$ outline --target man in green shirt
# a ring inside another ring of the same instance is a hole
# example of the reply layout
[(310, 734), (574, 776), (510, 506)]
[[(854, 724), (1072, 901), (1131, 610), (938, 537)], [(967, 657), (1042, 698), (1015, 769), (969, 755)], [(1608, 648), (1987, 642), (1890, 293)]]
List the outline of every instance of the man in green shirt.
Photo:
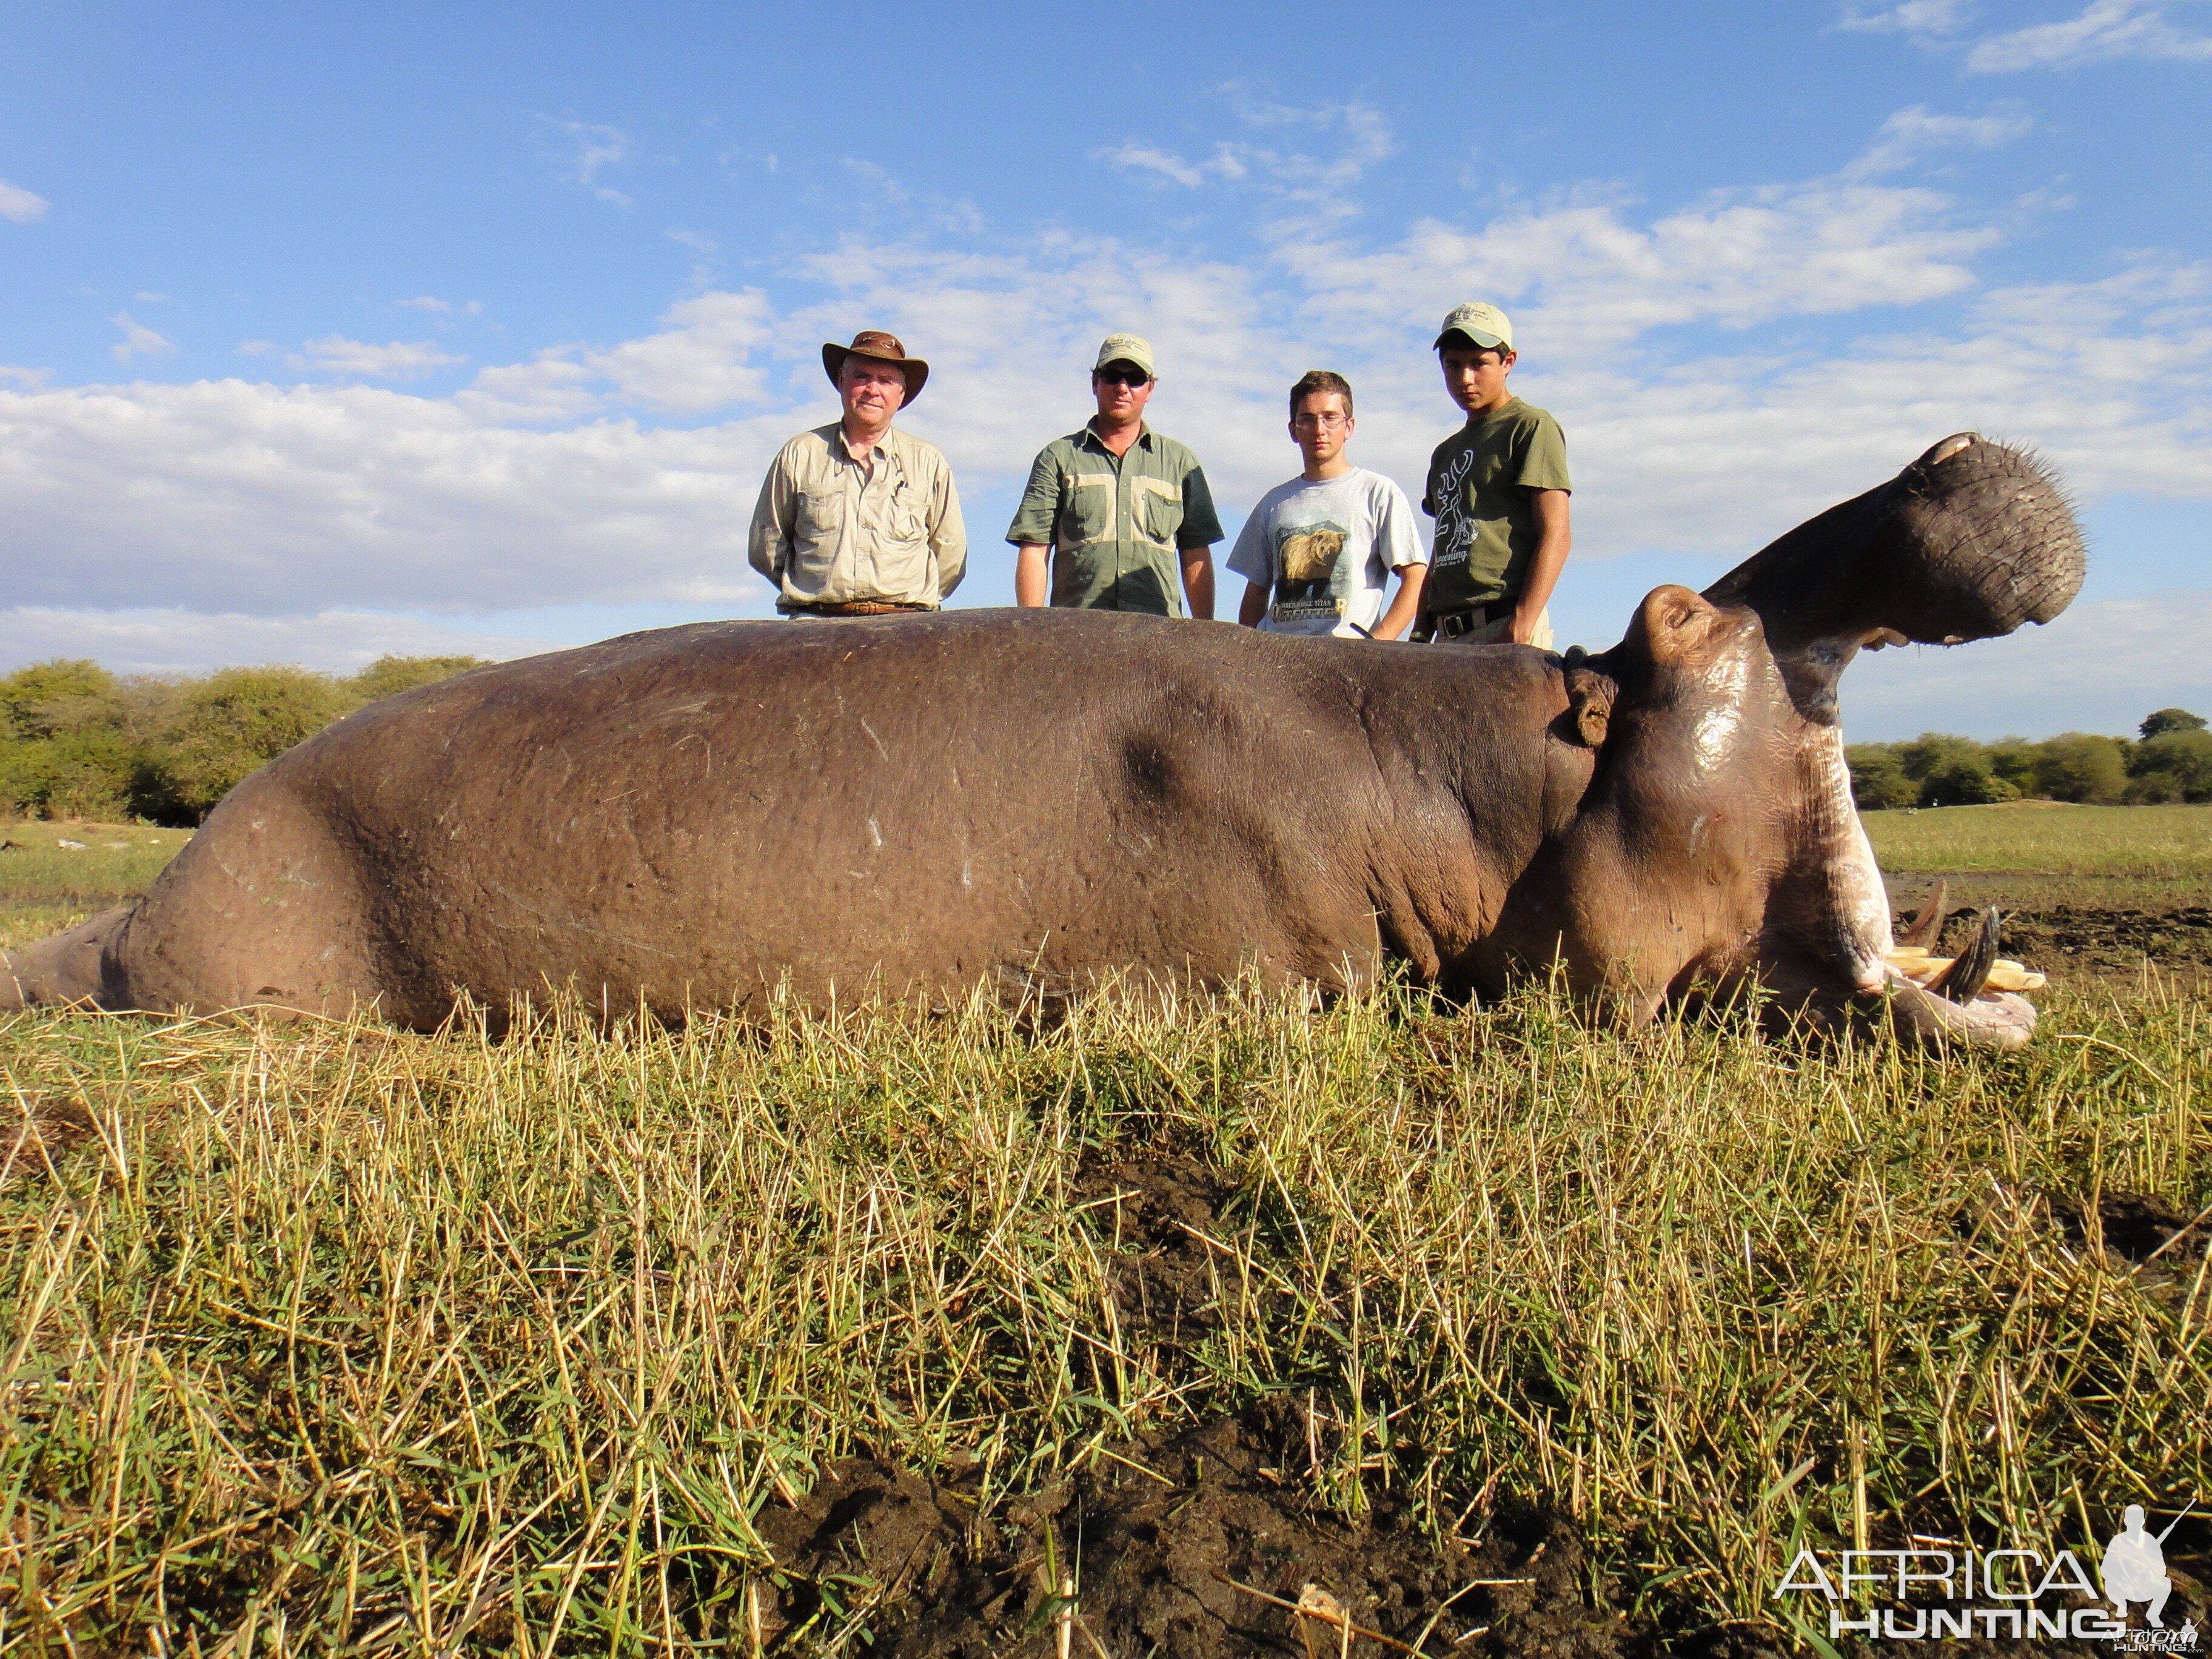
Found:
[(1215, 597), (1212, 545), (1224, 535), (1203, 471), (1190, 449), (1148, 428), (1142, 414), (1157, 383), (1151, 347), (1139, 336), (1117, 332), (1102, 343), (1091, 377), (1097, 412), (1082, 430), (1053, 441), (1039, 453), (1006, 539), (1018, 549), (1015, 594), (1023, 607), (1053, 606), (1143, 611), (1173, 617), (1184, 614), (1177, 579), (1194, 617), (1211, 621)]
[(1506, 314), (1492, 305), (1471, 301), (1450, 312), (1435, 343), (1447, 390), (1468, 416), (1464, 427), (1434, 450), (1422, 507), (1437, 520), (1434, 549), (1414, 639), (1484, 643), (1508, 641), (1551, 649), (1553, 635), (1547, 605), (1571, 550), (1570, 481), (1563, 434), (1552, 415), (1511, 395), (1505, 381), (1516, 360)]

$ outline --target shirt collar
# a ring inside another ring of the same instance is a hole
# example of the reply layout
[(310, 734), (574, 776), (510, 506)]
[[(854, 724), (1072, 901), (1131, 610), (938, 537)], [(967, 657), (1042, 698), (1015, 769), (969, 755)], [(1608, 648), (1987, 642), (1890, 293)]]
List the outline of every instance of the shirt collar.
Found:
[[(848, 463), (857, 465), (847, 445), (842, 419), (829, 427), (830, 441), (835, 455)], [(896, 446), (898, 429), (894, 426), (887, 429), (873, 447), (876, 453), (890, 456), (896, 461), (898, 458)]]
[[(1087, 441), (1097, 444), (1099, 448), (1110, 454), (1112, 451), (1107, 450), (1095, 424), (1097, 417), (1095, 416), (1086, 422), (1082, 432)], [(1152, 434), (1148, 423), (1140, 420), (1139, 438), (1132, 447), (1149, 449), (1152, 446)]]

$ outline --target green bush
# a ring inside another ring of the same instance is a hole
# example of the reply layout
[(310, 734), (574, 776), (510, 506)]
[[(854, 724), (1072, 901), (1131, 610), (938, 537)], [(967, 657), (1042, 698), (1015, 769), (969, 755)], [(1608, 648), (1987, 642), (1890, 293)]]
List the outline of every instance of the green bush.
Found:
[(122, 817), (132, 811), (144, 767), (143, 748), (131, 735), (131, 700), (115, 677), (89, 659), (56, 659), (37, 662), (0, 679), (0, 811), (50, 817)]
[(2079, 803), (2114, 803), (2124, 799), (2128, 783), (2124, 739), (2075, 732), (2051, 738), (2036, 745), (2035, 784), (2039, 793), (2057, 800)]
[(2133, 778), (2126, 793), (2130, 800), (2212, 802), (2212, 731), (2171, 726), (2135, 746), (2128, 769)]
[(1919, 783), (1907, 777), (1892, 746), (1876, 744), (1850, 744), (1846, 750), (1855, 803), (1861, 811), (1891, 809), (1915, 805), (1918, 799)]
[(203, 817), (237, 781), (348, 711), (350, 702), (331, 678), (295, 666), (267, 665), (225, 669), (181, 686), (155, 742), (155, 758), (166, 800), (195, 819)]
[(386, 654), (345, 682), (349, 694), (363, 704), (444, 679), (489, 665), (489, 659), (467, 655), (414, 657)]
[(1929, 807), (1996, 804), (2020, 799), (2021, 790), (2011, 783), (1993, 775), (1986, 756), (1979, 753), (1948, 757), (1920, 786), (1919, 805)]
[(2036, 744), (2019, 737), (2004, 737), (1985, 747), (1990, 772), (1995, 777), (2012, 786), (2017, 797), (2034, 793)]

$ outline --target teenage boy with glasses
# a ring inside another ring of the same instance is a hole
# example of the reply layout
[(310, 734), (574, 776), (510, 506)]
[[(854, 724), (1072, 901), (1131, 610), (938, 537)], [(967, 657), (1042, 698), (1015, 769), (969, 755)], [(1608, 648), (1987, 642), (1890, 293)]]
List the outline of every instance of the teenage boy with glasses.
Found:
[(1563, 434), (1550, 413), (1526, 404), (1507, 390), (1506, 378), (1517, 360), (1506, 314), (1493, 306), (1471, 301), (1451, 311), (1434, 343), (1448, 392), (1468, 416), (1463, 428), (1435, 449), (1422, 507), (1437, 520), (1434, 549), (1415, 639), (1483, 643), (1510, 641), (1549, 650), (1553, 640), (1547, 605), (1571, 550), (1570, 482)]
[[(1328, 371), (1310, 371), (1291, 388), (1289, 430), (1305, 462), (1300, 477), (1268, 491), (1247, 520), (1228, 562), (1231, 569), (1248, 579), (1238, 621), (1265, 631), (1396, 639), (1417, 614), (1427, 568), (1411, 505), (1395, 481), (1353, 465), (1343, 451), (1354, 429), (1352, 390), (1344, 377)], [(1399, 576), (1398, 593), (1385, 611), (1389, 574)]]
[(1023, 607), (1053, 606), (1143, 611), (1179, 617), (1186, 592), (1193, 617), (1211, 621), (1215, 600), (1212, 546), (1223, 534), (1202, 468), (1189, 448), (1148, 428), (1142, 414), (1158, 382), (1150, 344), (1133, 334), (1116, 333), (1104, 339), (1091, 376), (1097, 411), (1081, 430), (1054, 441), (1039, 453), (1006, 539), (1017, 547), (1016, 596)]

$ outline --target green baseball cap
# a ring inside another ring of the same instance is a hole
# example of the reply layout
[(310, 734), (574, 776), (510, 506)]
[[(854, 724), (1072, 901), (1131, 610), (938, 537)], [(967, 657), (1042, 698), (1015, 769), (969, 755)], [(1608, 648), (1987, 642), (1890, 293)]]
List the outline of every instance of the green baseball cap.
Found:
[(1113, 362), (1127, 362), (1143, 369), (1148, 376), (1156, 375), (1152, 348), (1146, 340), (1132, 333), (1119, 332), (1108, 335), (1103, 343), (1094, 364), (1094, 374)]
[(1451, 334), (1460, 333), (1480, 347), (1512, 350), (1511, 326), (1509, 319), (1500, 309), (1486, 302), (1469, 301), (1455, 307), (1447, 316), (1432, 349), (1440, 349)]

